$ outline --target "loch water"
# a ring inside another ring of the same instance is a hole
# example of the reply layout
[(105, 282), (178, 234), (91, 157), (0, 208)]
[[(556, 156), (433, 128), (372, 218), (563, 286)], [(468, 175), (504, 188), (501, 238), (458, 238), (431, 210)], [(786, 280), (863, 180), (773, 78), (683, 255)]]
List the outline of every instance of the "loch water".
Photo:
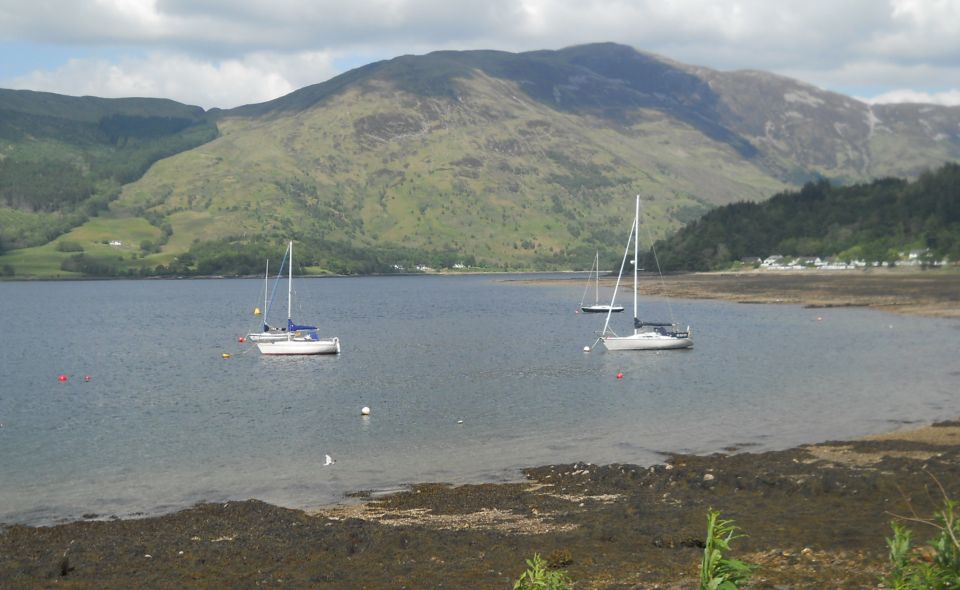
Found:
[[(341, 501), (347, 492), (392, 490), (414, 482), (516, 481), (523, 467), (572, 462), (653, 464), (671, 452), (706, 453), (730, 449), (765, 450), (864, 435), (956, 416), (960, 361), (960, 321), (900, 316), (859, 308), (811, 309), (786, 305), (750, 305), (711, 301), (644, 299), (657, 316), (693, 326), (696, 345), (692, 350), (656, 352), (584, 352), (595, 340), (604, 316), (575, 313), (585, 282), (563, 275), (532, 283), (523, 275), (309, 278), (296, 280), (294, 320), (319, 325), (321, 335), (341, 337), (340, 356), (266, 357), (236, 338), (258, 326), (251, 309), (263, 306), (262, 279), (33, 282), (0, 282), (3, 322), (0, 344), (0, 523), (48, 524), (88, 517), (128, 517), (169, 512), (200, 502), (255, 498), (288, 507), (312, 508)], [(616, 331), (629, 330), (630, 309), (611, 318)], [(286, 307), (284, 291), (271, 314)], [(323, 466), (326, 453), (337, 463)]]

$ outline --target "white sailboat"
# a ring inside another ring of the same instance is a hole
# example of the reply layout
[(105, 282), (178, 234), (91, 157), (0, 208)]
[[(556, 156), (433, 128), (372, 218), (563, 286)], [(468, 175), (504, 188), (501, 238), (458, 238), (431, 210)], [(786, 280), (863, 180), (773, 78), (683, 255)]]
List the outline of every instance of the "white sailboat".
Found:
[[(602, 304), (599, 301), (599, 252), (597, 251), (594, 264), (591, 268), (591, 272), (580, 303), (580, 310), (586, 313), (622, 312), (624, 308), (620, 305)], [(594, 304), (588, 305), (584, 305), (589, 288), (591, 283), (590, 278), (595, 278), (594, 284), (595, 286), (595, 300)]]
[(631, 240), (633, 244), (633, 295), (634, 325), (632, 335), (618, 336), (609, 328), (611, 314), (609, 310), (599, 339), (608, 350), (652, 350), (683, 349), (693, 347), (693, 342), (690, 327), (682, 331), (675, 322), (652, 322), (640, 320), (638, 312), (638, 272), (640, 200), (639, 194), (636, 199), (635, 217), (633, 223), (611, 303), (615, 300), (630, 249)]
[[(269, 355), (301, 355), (334, 354), (340, 353), (340, 343), (338, 337), (320, 337), (315, 326), (303, 325), (297, 325), (292, 320), (292, 296), (293, 242), (290, 240), (284, 259), (288, 266), (288, 287), (287, 324), (285, 328), (272, 328), (264, 320), (261, 332), (251, 333), (246, 338), (255, 343), (262, 354)], [(265, 278), (265, 292), (264, 315), (268, 307), (266, 295), (267, 286)]]
[[(264, 303), (263, 310), (256, 308), (253, 315), (258, 316), (264, 315), (264, 320), (262, 323), (262, 328), (260, 332), (254, 332), (246, 335), (246, 340), (252, 342), (261, 342), (281, 340), (286, 339), (287, 335), (286, 330), (270, 326), (266, 322), (265, 315), (269, 307), (269, 260), (266, 261), (264, 288)], [(284, 267), (281, 263), (281, 272)], [(286, 261), (286, 255), (283, 260)]]

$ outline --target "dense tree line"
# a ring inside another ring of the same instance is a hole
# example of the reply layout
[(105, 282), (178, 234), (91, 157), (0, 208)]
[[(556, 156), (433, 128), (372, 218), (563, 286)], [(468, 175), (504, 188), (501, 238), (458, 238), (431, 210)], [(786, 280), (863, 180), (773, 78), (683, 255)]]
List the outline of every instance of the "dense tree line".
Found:
[[(428, 251), (397, 247), (360, 247), (346, 242), (321, 239), (309, 236), (296, 236), (295, 274), (303, 274), (306, 267), (318, 267), (337, 274), (349, 275), (380, 274), (415, 271), (418, 264), (438, 269), (451, 268), (456, 264), (471, 266), (477, 264), (474, 257), (447, 250)], [(191, 266), (183, 274), (210, 275), (255, 275), (263, 272), (265, 260), (270, 259), (274, 271), (282, 258), (287, 242), (273, 241), (264, 238), (256, 240), (224, 240), (203, 242), (193, 246), (187, 256)]]
[(94, 179), (84, 173), (76, 166), (68, 162), (56, 161), (28, 161), (18, 162), (3, 158), (0, 162), (0, 204), (7, 207), (28, 210), (34, 212), (50, 212), (65, 209), (71, 210), (94, 194)]
[[(166, 265), (151, 266), (136, 258), (125, 260), (116, 256), (95, 256), (87, 254), (70, 242), (59, 242), (59, 252), (79, 252), (62, 261), (61, 269), (91, 276), (110, 277), (191, 276), (252, 276), (263, 275), (266, 260), (270, 260), (271, 274), (279, 272), (287, 242), (261, 237), (240, 239), (230, 238), (199, 243)], [(312, 267), (343, 275), (384, 274), (407, 272), (416, 272), (417, 266), (422, 265), (437, 269), (449, 269), (458, 263), (471, 268), (477, 263), (472, 255), (464, 256), (452, 251), (421, 251), (396, 247), (384, 248), (368, 248), (353, 246), (346, 242), (325, 240), (306, 236), (295, 236), (296, 250), (294, 275), (306, 274), (306, 267)], [(142, 252), (149, 254), (153, 244), (141, 244)]]
[(117, 144), (132, 138), (157, 138), (178, 133), (194, 124), (194, 120), (188, 118), (163, 116), (135, 116), (119, 114), (113, 114), (102, 118), (98, 125), (98, 129), (105, 134), (111, 143)]
[[(765, 257), (771, 255), (833, 257), (880, 262), (894, 260), (896, 252), (913, 248), (928, 249), (932, 258), (960, 261), (960, 164), (949, 163), (937, 170), (925, 172), (914, 182), (890, 178), (839, 188), (824, 180), (807, 184), (799, 190), (781, 193), (762, 203), (740, 202), (714, 209), (665, 240), (658, 241), (655, 246), (662, 270), (715, 270), (729, 267), (733, 262), (748, 257)], [(647, 253), (644, 262), (648, 268), (655, 268), (652, 251)]]

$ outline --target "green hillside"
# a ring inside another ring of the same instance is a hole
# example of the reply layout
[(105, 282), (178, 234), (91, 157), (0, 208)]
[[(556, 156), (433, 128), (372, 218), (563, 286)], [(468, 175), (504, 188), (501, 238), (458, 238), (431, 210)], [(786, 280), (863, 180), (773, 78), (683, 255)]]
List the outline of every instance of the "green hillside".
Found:
[(160, 99), (103, 99), (91, 97), (69, 97), (41, 92), (0, 90), (0, 251), (45, 244), (107, 209), (109, 202), (119, 196), (122, 185), (140, 178), (153, 162), (203, 143), (215, 137), (217, 128), (205, 119), (202, 109)]
[[(713, 270), (726, 268), (742, 258), (778, 255), (793, 257), (837, 257), (842, 260), (862, 260), (869, 263), (897, 261), (901, 252), (922, 251), (924, 259), (960, 261), (960, 164), (948, 164), (935, 171), (924, 173), (914, 183), (898, 179), (883, 179), (866, 184), (838, 187), (824, 181), (809, 183), (800, 190), (781, 193), (762, 203), (741, 202), (720, 207), (689, 224), (672, 236), (654, 245), (663, 270)], [(650, 269), (654, 263), (652, 250), (646, 257)]]
[(645, 226), (661, 239), (714, 207), (740, 201), (761, 201), (778, 192), (824, 177), (845, 183), (892, 175), (910, 177), (926, 166), (960, 159), (960, 109), (933, 107), (882, 110), (784, 78), (756, 72), (727, 74), (679, 64), (612, 43), (513, 54), (494, 51), (439, 52), (378, 62), (265, 103), (205, 113), (170, 101), (79, 99), (76, 118), (66, 119), (55, 95), (0, 95), (0, 103), (22, 120), (20, 139), (3, 144), (3, 164), (15, 190), (0, 209), (0, 265), (16, 276), (68, 276), (75, 273), (120, 275), (245, 273), (289, 238), (300, 242), (301, 261), (313, 272), (363, 273), (461, 265), (492, 269), (564, 269), (589, 267), (596, 249), (611, 263), (619, 257), (622, 228), (636, 193), (645, 196)]

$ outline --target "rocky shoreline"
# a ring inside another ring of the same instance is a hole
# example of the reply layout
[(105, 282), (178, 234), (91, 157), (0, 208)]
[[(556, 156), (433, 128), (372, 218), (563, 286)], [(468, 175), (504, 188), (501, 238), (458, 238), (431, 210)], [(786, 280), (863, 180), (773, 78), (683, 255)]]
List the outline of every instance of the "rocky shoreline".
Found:
[(675, 455), (657, 466), (572, 464), (528, 469), (523, 483), (465, 485), (425, 484), (382, 498), (359, 497), (360, 502), (310, 513), (272, 506), (256, 500), (201, 505), (165, 516), (132, 520), (84, 521), (50, 527), (9, 526), (0, 532), (0, 588), (204, 588), (277, 586), (323, 588), (509, 588), (525, 568), (524, 560), (537, 553), (567, 570), (578, 589), (685, 588), (694, 587), (709, 507), (734, 520), (747, 536), (735, 541), (733, 556), (761, 565), (750, 588), (875, 588), (886, 565), (886, 541), (894, 514), (930, 515), (942, 502), (934, 476), (954, 499), (960, 496), (960, 422), (952, 421), (855, 441), (830, 442), (782, 451), (702, 456)]

